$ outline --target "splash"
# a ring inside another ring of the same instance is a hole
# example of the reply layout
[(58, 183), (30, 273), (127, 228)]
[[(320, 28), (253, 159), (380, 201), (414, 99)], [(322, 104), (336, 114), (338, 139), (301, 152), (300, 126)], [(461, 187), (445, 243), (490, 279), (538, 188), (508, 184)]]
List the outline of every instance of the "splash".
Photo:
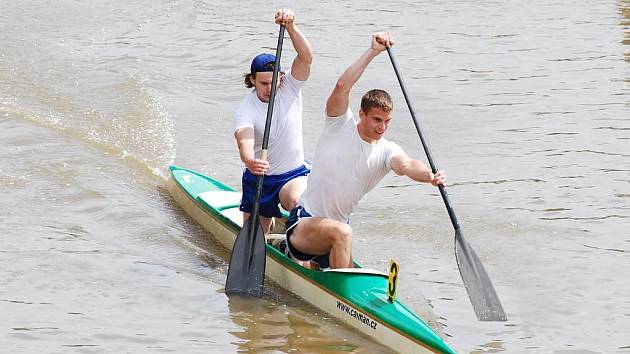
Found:
[(118, 156), (124, 159), (134, 159), (143, 163), (153, 174), (164, 177), (170, 164), (175, 160), (175, 139), (173, 121), (169, 113), (164, 109), (159, 100), (152, 94), (142, 80), (131, 77), (128, 80), (110, 87), (108, 91), (120, 94), (123, 99), (119, 106), (107, 111), (101, 111), (92, 109), (83, 113), (86, 121), (96, 123), (86, 132), (91, 140), (115, 149)]
[(156, 95), (152, 93), (145, 81), (131, 75), (118, 82), (107, 84), (88, 82), (83, 87), (77, 78), (56, 82), (56, 85), (49, 85), (51, 77), (42, 77), (27, 71), (14, 68), (11, 83), (11, 94), (4, 93), (1, 97), (0, 113), (10, 113), (14, 116), (54, 129), (97, 148), (109, 154), (140, 165), (154, 175), (161, 177), (166, 177), (168, 167), (175, 159), (175, 137), (172, 117), (163, 107)]

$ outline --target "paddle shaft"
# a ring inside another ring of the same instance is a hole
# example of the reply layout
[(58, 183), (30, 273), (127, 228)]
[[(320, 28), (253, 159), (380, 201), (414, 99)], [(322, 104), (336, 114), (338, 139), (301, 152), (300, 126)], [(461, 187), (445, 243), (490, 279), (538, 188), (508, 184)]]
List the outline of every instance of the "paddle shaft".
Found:
[[(458, 221), (449, 199), (448, 194), (445, 187), (441, 183), (438, 187), (455, 231), (455, 253), (460, 273), (478, 319), (484, 321), (506, 321), (507, 318), (488, 275), (483, 265), (474, 251), (464, 238)], [(419, 122), (416, 118), (414, 109), (401, 76), (394, 56), (392, 52), (391, 48), (387, 48), (388, 53), (405, 99), (409, 109), (415, 126), (433, 173), (437, 173), (438, 169), (432, 157), (430, 150), (422, 133)]]
[[(271, 88), (271, 95), (268, 104), (265, 127), (263, 136), (261, 156), (261, 160), (267, 160), (267, 151), (269, 139), (272, 118), (275, 99), (278, 76), (279, 72), (282, 48), (285, 30), (285, 25), (280, 25), (277, 47), (276, 48), (276, 57), (274, 65)], [(259, 216), (260, 201), (262, 193), (264, 174), (257, 175), (256, 186), (256, 190), (253, 208), (250, 218), (251, 226), (249, 230), (250, 234), (250, 255), (253, 252), (254, 246), (255, 235), (258, 229), (258, 224), (260, 223)], [(250, 256), (250, 264), (252, 260)]]
[[(409, 97), (401, 75), (399, 72), (396, 60), (392, 52), (392, 48), (386, 48), (393, 67), (407, 105), (409, 109), (415, 127), (420, 139), (428, 161), (432, 171), (435, 174), (438, 170), (437, 166), (434, 161), (428, 145), (422, 133), (420, 124), (416, 117), (414, 108)], [(460, 230), (461, 228), (445, 187), (441, 183), (438, 187), (453, 226), (455, 230)]]

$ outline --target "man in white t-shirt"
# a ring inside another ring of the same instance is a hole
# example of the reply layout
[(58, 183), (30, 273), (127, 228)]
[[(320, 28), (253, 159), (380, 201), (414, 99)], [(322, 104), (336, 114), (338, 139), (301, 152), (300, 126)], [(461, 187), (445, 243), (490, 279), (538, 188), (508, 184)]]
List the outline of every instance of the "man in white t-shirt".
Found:
[(275, 23), (285, 25), (294, 48), (297, 54), (288, 73), (280, 72), (273, 112), (268, 147), (268, 161), (260, 159), (268, 104), (270, 98), (275, 56), (270, 54), (258, 54), (252, 61), (249, 72), (244, 77), (245, 87), (254, 88), (240, 103), (235, 113), (235, 125), (234, 129), (241, 159), (245, 166), (242, 181), (243, 196), (241, 202), (240, 210), (244, 212), (244, 220), (248, 219), (252, 210), (255, 197), (256, 181), (258, 175), (265, 174), (259, 212), (264, 232), (269, 233), (272, 218), (282, 216), (278, 203), (287, 210), (291, 210), (306, 187), (306, 176), (310, 171), (304, 160), (302, 133), (302, 100), (301, 87), (310, 75), (310, 67), (312, 60), (312, 50), (309, 42), (297, 27), (294, 13), (287, 9), (281, 9), (275, 13)]
[(351, 212), (365, 194), (376, 186), (379, 181), (391, 170), (400, 175), (405, 175), (418, 182), (430, 183), (435, 186), (446, 183), (446, 175), (442, 170), (434, 174), (423, 162), (409, 158), (400, 147), (382, 137), (390, 124), (393, 105), (390, 95), (382, 90), (370, 90), (362, 98), (358, 122), (353, 116), (349, 108), (350, 91), (373, 58), (394, 44), (390, 32), (373, 34), (371, 47), (341, 75), (327, 101), (325, 126), (317, 146), (306, 190), (289, 217), (286, 244), (289, 254), (300, 261), (312, 260), (323, 268), (352, 268), (352, 230), (348, 223)]

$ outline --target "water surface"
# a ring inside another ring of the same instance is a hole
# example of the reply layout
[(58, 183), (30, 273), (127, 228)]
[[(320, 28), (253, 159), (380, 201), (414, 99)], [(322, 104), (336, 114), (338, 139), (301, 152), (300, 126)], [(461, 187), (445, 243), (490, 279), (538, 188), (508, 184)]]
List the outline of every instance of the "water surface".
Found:
[[(0, 295), (1, 349), (14, 353), (146, 352), (379, 353), (388, 351), (286, 292), (271, 286), (264, 300), (228, 299), (223, 292), (229, 254), (179, 209), (164, 188), (169, 163), (195, 169), (239, 188), (241, 166), (232, 134), (232, 111), (247, 91), (240, 82), (252, 55), (273, 50), (278, 32), (271, 19), (276, 8), (287, 6), (296, 10), (300, 27), (312, 42), (315, 54), (311, 78), (304, 88), (304, 138), (307, 158), (312, 157), (322, 124), (323, 104), (339, 73), (368, 47), (370, 32), (391, 29), (397, 40), (395, 53), (438, 165), (449, 173), (449, 192), (466, 237), (485, 264), (510, 320), (505, 323), (478, 323), (462, 285), (453, 254), (453, 230), (437, 190), (390, 175), (362, 201), (351, 222), (355, 231), (354, 256), (371, 268), (384, 269), (393, 257), (402, 265), (400, 297), (427, 320), (459, 353), (609, 353), (630, 351), (630, 285), (626, 280), (630, 262), (630, 99), (630, 1), (444, 1), (265, 2), (141, 1), (128, 2), (2, 1), (0, 15)], [(425, 159), (386, 55), (375, 59), (354, 90), (351, 105), (357, 109), (360, 93), (375, 86), (390, 91), (395, 99), (394, 121), (387, 135), (414, 157)], [(285, 41), (284, 66), (295, 56), (289, 41)]]

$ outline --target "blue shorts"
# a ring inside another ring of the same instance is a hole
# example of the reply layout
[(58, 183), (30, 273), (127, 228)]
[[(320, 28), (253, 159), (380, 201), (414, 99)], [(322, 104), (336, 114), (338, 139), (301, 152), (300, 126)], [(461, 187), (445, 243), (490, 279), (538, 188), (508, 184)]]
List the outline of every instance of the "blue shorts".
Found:
[(303, 261), (311, 261), (317, 263), (321, 269), (330, 268), (329, 253), (324, 255), (312, 255), (302, 252), (298, 250), (291, 244), (290, 237), (294, 229), (297, 225), (301, 218), (313, 217), (312, 215), (301, 206), (297, 205), (291, 212), (288, 219), (286, 226), (287, 227), (286, 236), (287, 246), (291, 255), (297, 259)]
[[(268, 175), (264, 176), (260, 203), (259, 214), (264, 217), (283, 217), (278, 205), (280, 203), (279, 196), (280, 190), (286, 183), (295, 178), (308, 175), (310, 169), (303, 165), (295, 169), (279, 175)], [(245, 169), (243, 174), (242, 181), (243, 192), (240, 207), (239, 209), (244, 212), (251, 213), (253, 209), (253, 205), (255, 198), (257, 176), (252, 174), (248, 169)]]

